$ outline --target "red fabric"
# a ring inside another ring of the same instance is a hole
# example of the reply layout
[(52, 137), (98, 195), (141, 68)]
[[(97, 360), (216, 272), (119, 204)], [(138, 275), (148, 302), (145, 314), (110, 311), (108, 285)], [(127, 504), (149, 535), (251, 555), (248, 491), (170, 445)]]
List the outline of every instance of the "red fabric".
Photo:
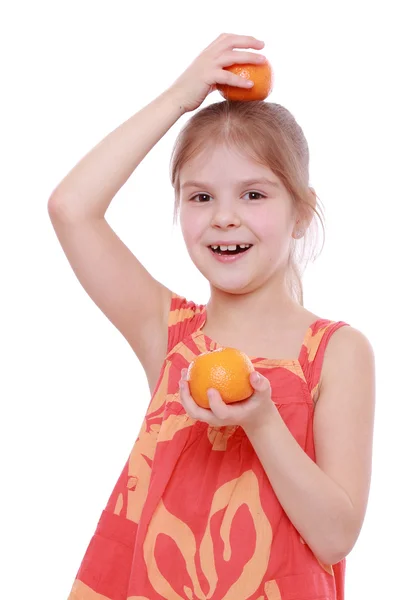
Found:
[[(76, 577), (68, 600), (344, 600), (344, 560), (333, 566), (320, 564), (285, 514), (250, 442), (241, 427), (210, 427), (205, 423), (191, 419), (185, 412), (179, 398), (180, 373), (199, 353), (219, 347), (201, 331), (206, 318), (205, 308), (174, 295), (171, 303), (168, 353), (138, 437), (127, 462), (104, 510)], [(325, 351), (330, 335), (347, 323), (318, 320), (307, 331), (299, 358), (291, 361), (252, 357), (255, 368), (270, 380), (273, 400), (291, 433), (307, 454), (315, 461), (313, 434), (314, 396), (317, 390)]]

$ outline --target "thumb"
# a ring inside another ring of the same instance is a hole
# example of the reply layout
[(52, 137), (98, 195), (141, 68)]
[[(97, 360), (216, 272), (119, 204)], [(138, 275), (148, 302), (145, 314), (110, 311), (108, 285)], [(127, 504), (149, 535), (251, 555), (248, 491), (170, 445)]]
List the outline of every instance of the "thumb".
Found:
[(268, 379), (256, 371), (255, 371), (250, 374), (250, 382), (253, 388), (258, 392), (262, 392), (266, 391), (270, 388), (270, 384)]

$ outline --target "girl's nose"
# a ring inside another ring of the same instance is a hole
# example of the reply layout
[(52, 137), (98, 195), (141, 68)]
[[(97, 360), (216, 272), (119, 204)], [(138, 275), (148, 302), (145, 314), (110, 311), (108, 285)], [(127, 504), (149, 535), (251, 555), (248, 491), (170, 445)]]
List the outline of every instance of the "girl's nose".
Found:
[(223, 207), (220, 205), (215, 211), (213, 215), (211, 225), (216, 228), (224, 229), (235, 228), (240, 226), (241, 222), (240, 218), (236, 211), (233, 210), (233, 207), (229, 207), (227, 206)]

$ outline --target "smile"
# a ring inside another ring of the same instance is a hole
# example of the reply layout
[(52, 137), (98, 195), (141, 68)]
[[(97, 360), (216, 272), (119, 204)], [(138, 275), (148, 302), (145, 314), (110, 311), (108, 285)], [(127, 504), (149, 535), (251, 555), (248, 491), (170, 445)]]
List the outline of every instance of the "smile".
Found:
[(234, 244), (230, 245), (212, 245), (208, 247), (215, 253), (219, 255), (223, 255), (227, 256), (234, 255), (246, 252), (252, 245), (250, 244)]
[(232, 263), (242, 259), (248, 252), (252, 246), (252, 244), (231, 244), (227, 245), (212, 245), (208, 246), (214, 259), (215, 259), (219, 262), (226, 263)]

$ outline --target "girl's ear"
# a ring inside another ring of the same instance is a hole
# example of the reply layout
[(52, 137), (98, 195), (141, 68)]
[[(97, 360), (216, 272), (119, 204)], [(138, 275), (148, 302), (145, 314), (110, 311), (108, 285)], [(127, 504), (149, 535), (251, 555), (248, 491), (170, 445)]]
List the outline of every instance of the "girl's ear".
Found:
[(311, 204), (313, 207), (314, 209), (316, 206), (316, 198), (317, 196), (315, 191), (314, 188), (310, 187), (309, 190), (310, 192)]
[[(296, 231), (301, 231), (301, 238), (310, 225), (314, 215), (314, 210), (316, 207), (317, 196), (313, 187), (309, 187), (309, 198), (308, 207), (303, 206), (301, 213), (297, 215), (297, 218), (295, 223)], [(294, 234), (295, 238), (297, 236)]]
[(306, 230), (307, 230), (315, 214), (313, 209), (316, 209), (317, 195), (313, 187), (309, 187), (309, 207), (311, 208), (308, 208), (307, 213), (303, 218), (303, 225)]

